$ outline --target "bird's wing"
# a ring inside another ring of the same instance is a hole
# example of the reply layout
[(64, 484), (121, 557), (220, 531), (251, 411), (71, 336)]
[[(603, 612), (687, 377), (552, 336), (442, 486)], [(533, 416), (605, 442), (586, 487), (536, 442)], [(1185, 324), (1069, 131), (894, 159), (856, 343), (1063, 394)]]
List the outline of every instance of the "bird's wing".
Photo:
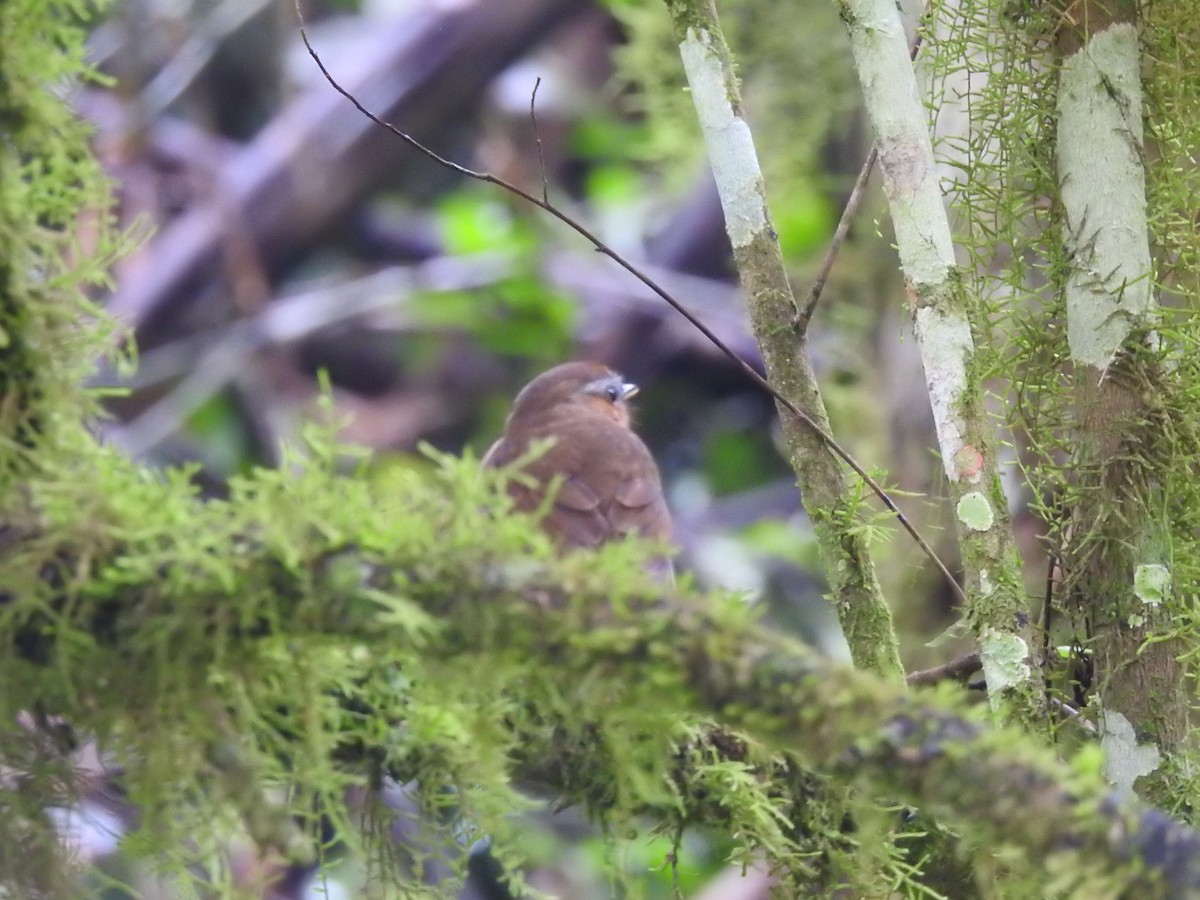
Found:
[(613, 537), (612, 527), (602, 508), (601, 499), (589, 485), (578, 476), (572, 475), (563, 481), (543, 522), (543, 527), (567, 546), (594, 547)]
[(562, 506), (573, 511), (588, 513), (598, 510), (601, 503), (600, 498), (585, 481), (576, 475), (569, 475), (562, 483), (554, 499), (555, 506)]
[[(666, 542), (672, 539), (671, 520), (653, 458), (638, 437), (626, 428), (601, 420), (570, 421), (564, 423), (553, 421), (538, 431), (555, 434), (559, 440), (523, 467), (525, 474), (538, 482), (536, 486), (514, 480), (508, 486), (519, 510), (530, 511), (537, 509), (549, 484), (560, 479), (553, 502), (541, 523), (546, 532), (564, 546), (590, 548), (631, 533)], [(523, 452), (524, 441), (512, 441), (506, 436), (494, 444), (484, 456), (484, 465), (505, 466)], [(604, 449), (600, 455), (595, 452), (596, 446)]]
[(485, 453), (481, 461), (481, 465), (486, 468), (496, 468), (508, 460), (502, 458), (504, 447), (504, 439), (501, 437), (494, 441)]
[(608, 516), (614, 534), (635, 532), (643, 536), (668, 541), (671, 536), (670, 517), (660, 483), (655, 473), (654, 477), (643, 475), (632, 476), (619, 483), (613, 495), (613, 500), (608, 509)]
[(627, 478), (618, 485), (614, 493), (614, 500), (622, 507), (633, 510), (641, 509), (661, 501), (663, 496), (658, 479), (639, 475)]
[[(670, 517), (659, 478), (633, 477), (623, 481), (614, 494), (614, 500), (609, 509), (608, 517), (613, 534), (636, 533), (644, 537), (669, 543), (673, 537)], [(652, 558), (648, 563), (648, 571), (660, 582), (674, 585), (674, 567), (670, 556)]]

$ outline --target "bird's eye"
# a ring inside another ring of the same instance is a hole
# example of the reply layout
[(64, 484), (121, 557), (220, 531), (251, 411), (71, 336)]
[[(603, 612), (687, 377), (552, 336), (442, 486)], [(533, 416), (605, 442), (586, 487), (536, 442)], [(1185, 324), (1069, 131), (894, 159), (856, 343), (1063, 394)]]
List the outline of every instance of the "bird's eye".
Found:
[(615, 403), (623, 395), (620, 387), (614, 385), (609, 387), (605, 390), (611, 402)]

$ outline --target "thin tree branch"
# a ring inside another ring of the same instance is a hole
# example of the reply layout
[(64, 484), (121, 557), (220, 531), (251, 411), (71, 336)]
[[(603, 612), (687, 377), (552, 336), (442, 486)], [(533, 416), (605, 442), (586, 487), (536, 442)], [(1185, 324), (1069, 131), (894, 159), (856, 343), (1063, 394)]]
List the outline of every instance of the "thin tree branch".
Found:
[(995, 425), (987, 413), (978, 377), (980, 357), (972, 321), (975, 304), (971, 288), (959, 269), (927, 118), (899, 12), (892, 0), (846, 0), (843, 14), (866, 107), (879, 149), (880, 169), (894, 229), (916, 341), (921, 354), (942, 464), (954, 509), (955, 528), (964, 564), (964, 582), (971, 597), (967, 619), (977, 637), (993, 710), (1020, 719), (1034, 729), (1045, 728), (1045, 700), (1035, 673), (1038, 663), (1007, 500), (1000, 480)]
[(878, 158), (878, 146), (873, 144), (856, 180), (825, 254), (822, 260), (805, 304), (796, 319), (796, 331), (801, 337), (805, 335), (839, 251), (847, 236), (851, 222), (861, 203), (867, 183)]
[[(801, 338), (805, 335), (839, 251), (847, 236), (852, 219), (857, 212), (865, 192), (866, 185), (878, 159), (879, 152), (878, 143), (874, 141), (854, 184), (829, 245), (819, 267), (807, 300), (796, 320), (796, 329)], [(918, 54), (923, 40), (923, 36), (919, 30), (910, 45), (910, 59), (914, 60)]]
[(536, 96), (542, 80), (539, 75), (535, 81), (530, 100), (530, 114), (538, 156), (539, 166), (542, 182), (542, 200), (545, 205), (549, 206), (548, 189), (548, 181), (545, 163), (544, 152), (536, 112)]
[(938, 666), (909, 673), (906, 677), (907, 683), (911, 686), (933, 684), (946, 679), (963, 679), (982, 669), (982, 663), (978, 652), (973, 652)]

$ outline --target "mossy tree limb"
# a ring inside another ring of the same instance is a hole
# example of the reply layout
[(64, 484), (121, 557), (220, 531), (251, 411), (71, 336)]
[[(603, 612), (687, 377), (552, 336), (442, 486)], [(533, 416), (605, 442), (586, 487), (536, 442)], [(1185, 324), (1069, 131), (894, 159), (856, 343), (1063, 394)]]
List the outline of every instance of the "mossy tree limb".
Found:
[(60, 97), (62, 86), (89, 74), (83, 62), (83, 29), (77, 19), (84, 4), (55, 0), (13, 0), (0, 5), (0, 498), (38, 463), (35, 445), (65, 422), (71, 428), (90, 407), (79, 385), (111, 324), (98, 314), (84, 292), (89, 286), (107, 283), (107, 267), (121, 247), (111, 232), (107, 183), (86, 142), (87, 127)]
[[(723, 38), (712, 0), (667, 0), (694, 104), (711, 161), (740, 278), (746, 296), (751, 322), (771, 384), (810, 416), (817, 427), (829, 434), (830, 427), (804, 340), (796, 327), (798, 309), (790, 288), (776, 234), (772, 226), (763, 183), (750, 129), (744, 117), (731, 54)], [(856, 516), (843, 467), (817, 433), (786, 408), (778, 406), (790, 460), (816, 533), (819, 549), (855, 665), (900, 681), (903, 675), (891, 613), (883, 597), (863, 532), (852, 527)]]
[(1073, 525), (1063, 555), (1068, 603), (1089, 633), (1107, 775), (1123, 789), (1132, 789), (1136, 779), (1149, 798), (1165, 802), (1180, 791), (1172, 782), (1170, 761), (1189, 731), (1188, 704), (1180, 702), (1184, 687), (1180, 640), (1162, 640), (1179, 603), (1171, 586), (1171, 533), (1164, 507), (1161, 441), (1174, 430), (1158, 397), (1172, 389), (1162, 370), (1147, 215), (1141, 67), (1136, 4), (1116, 0), (1088, 1), (1061, 22), (1058, 40), (1061, 62), (1058, 99), (1057, 162), (1068, 265), (1065, 287), (1068, 344), (1073, 368), (1076, 445), (1071, 500)]
[[(135, 797), (159, 796), (147, 810), (147, 828), (160, 825), (162, 793), (190, 783), (192, 803), (222, 803), (234, 786), (199, 794), (194, 786), (225, 781), (202, 748), (180, 753), (224, 711), (220, 732), (250, 736), (234, 768), (298, 790), (292, 812), (302, 817), (317, 796), (324, 814), (345, 825), (343, 790), (365, 778), (347, 759), (378, 760), (428, 787), (431, 803), (452, 783), (454, 804), (504, 836), (509, 785), (529, 758), (543, 777), (558, 753), (562, 772), (590, 773), (571, 793), (617, 819), (672, 802), (666, 779), (688, 715), (713, 717), (771, 751), (791, 755), (828, 784), (899, 799), (952, 828), (974, 848), (1009, 859), (1008, 884), (1038, 895), (1049, 885), (1138, 890), (1178, 897), (1200, 890), (1200, 836), (1142, 808), (1112, 803), (1094, 765), (1065, 766), (1025, 736), (991, 728), (950, 699), (915, 698), (894, 683), (827, 661), (787, 638), (760, 627), (741, 605), (685, 596), (662, 600), (630, 568), (633, 546), (557, 561), (534, 525), (505, 511), (500, 479), (448, 460), (433, 482), (406, 472), (381, 501), (318, 463), (287, 477), (265, 472), (227, 504), (181, 505), (180, 486), (146, 485), (138, 506), (111, 507), (85, 531), (56, 527), (57, 541), (29, 531), (3, 558), (16, 586), (0, 609), (0, 637), (13, 648), (0, 662), (5, 682), (22, 688), (5, 706), (36, 705), (98, 735), (123, 763)], [(115, 461), (104, 477), (134, 487), (137, 467)], [(587, 739), (573, 744), (538, 724), (556, 720)], [(46, 580), (48, 559), (76, 578)], [(59, 622), (52, 636), (36, 623), (47, 613)], [(148, 517), (143, 503), (156, 493), (159, 512)], [(792, 866), (784, 843), (774, 864)]]
[(881, 168), (932, 407), (943, 466), (950, 487), (969, 600), (966, 615), (976, 635), (992, 704), (1010, 709), (1029, 726), (1043, 727), (1043, 706), (1035, 649), (1006, 500), (999, 479), (994, 431), (986, 416), (977, 370), (972, 300), (955, 262), (953, 241), (938, 180), (928, 125), (898, 8), (887, 0), (844, 0), (839, 9), (847, 26), (865, 103), (875, 134)]
[[(106, 280), (106, 266), (116, 248), (109, 230), (107, 184), (86, 142), (86, 128), (62, 97), (65, 86), (88, 74), (83, 61), (84, 31), (78, 20), (85, 4), (47, 0), (12, 0), (0, 4), (0, 508), (19, 507), (30, 479), (53, 466), (49, 447), (81, 431), (83, 418), (92, 406), (79, 384), (105, 340), (106, 322), (89, 301), (84, 290)], [(56, 758), (54, 741), (17, 724), (18, 710), (10, 704), (6, 724), (0, 728), (0, 805), (6, 811), (0, 823), (0, 874), (13, 896), (70, 896), (71, 874), (51, 812), (71, 805), (74, 789), (67, 764)], [(20, 709), (26, 720), (38, 711), (27, 693)], [(19, 538), (0, 526), (0, 544), (10, 546)], [(6, 683), (5, 693), (21, 693), (20, 684)], [(0, 572), (0, 585), (6, 584), (9, 573)]]

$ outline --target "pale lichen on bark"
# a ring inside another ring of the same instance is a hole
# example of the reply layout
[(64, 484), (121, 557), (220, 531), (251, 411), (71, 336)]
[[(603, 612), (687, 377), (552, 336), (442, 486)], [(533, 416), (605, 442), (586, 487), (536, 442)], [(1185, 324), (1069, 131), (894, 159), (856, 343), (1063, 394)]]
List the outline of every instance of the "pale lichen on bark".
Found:
[(977, 491), (972, 491), (963, 495), (956, 505), (956, 514), (958, 521), (971, 530), (983, 532), (988, 530), (994, 525), (995, 517), (992, 505), (984, 495)]
[[(957, 481), (964, 475), (957, 464), (958, 452), (966, 443), (958, 409), (961, 393), (968, 381), (966, 363), (975, 350), (969, 325), (964, 316), (950, 316), (930, 306), (918, 306), (914, 313), (914, 331), (920, 344), (929, 395), (945, 472), (951, 482)], [(978, 480), (979, 470), (967, 477), (972, 482)]]
[(1001, 710), (1005, 691), (1020, 686), (1032, 677), (1032, 668), (1029, 662), (1030, 656), (1028, 644), (1017, 634), (986, 627), (979, 637), (979, 652), (985, 679), (988, 689), (988, 698), (993, 710)]
[(1102, 773), (1107, 780), (1123, 794), (1132, 795), (1136, 779), (1154, 772), (1162, 762), (1162, 755), (1153, 743), (1139, 743), (1134, 727), (1127, 717), (1116, 711), (1104, 709), (1100, 716), (1101, 747), (1104, 754)]
[(749, 127), (744, 118), (736, 113), (730, 101), (721, 61), (708, 33), (690, 28), (680, 46), (680, 52), (709, 156), (725, 216), (729, 236), (734, 248), (745, 247), (766, 227), (767, 219), (764, 198), (764, 186)]
[(1143, 87), (1136, 5), (1125, 0), (1090, 2), (1058, 34), (1061, 57), (1057, 109), (1057, 174), (1064, 218), (1063, 247), (1068, 266), (1064, 288), (1068, 343), (1074, 375), (1075, 454), (1073, 461), (1076, 526), (1063, 549), (1067, 604), (1088, 627), (1105, 774), (1121, 790), (1138, 789), (1161, 803), (1191, 789), (1174, 757), (1183, 753), (1191, 727), (1183, 693), (1187, 682), (1178, 656), (1186, 651), (1173, 618), (1171, 571), (1166, 565), (1174, 538), (1161, 511), (1159, 476), (1153, 469), (1156, 447), (1173, 439), (1151, 418), (1157, 404), (1149, 399), (1163, 387), (1164, 362), (1159, 354), (1146, 185), (1147, 157), (1143, 149)]
[(1131, 23), (1119, 23), (1096, 33), (1062, 63), (1058, 104), (1058, 164), (1072, 266), (1066, 284), (1068, 342), (1073, 360), (1105, 371), (1132, 330), (1141, 324), (1153, 305), (1150, 252), (1147, 238), (1146, 199), (1142, 150), (1142, 103), (1137, 32)]

